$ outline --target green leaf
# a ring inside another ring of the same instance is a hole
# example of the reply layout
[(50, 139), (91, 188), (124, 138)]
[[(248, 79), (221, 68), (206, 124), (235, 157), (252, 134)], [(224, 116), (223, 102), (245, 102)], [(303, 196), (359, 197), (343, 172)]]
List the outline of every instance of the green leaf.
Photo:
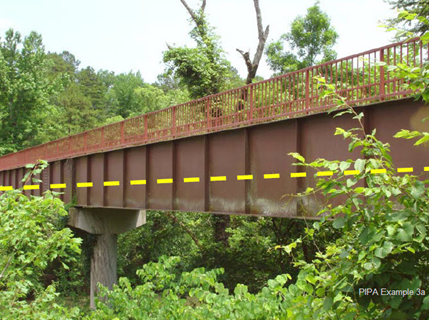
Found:
[(351, 163), (350, 162), (342, 161), (340, 164), (340, 170), (343, 172), (351, 166)]
[(361, 159), (357, 159), (355, 162), (354, 166), (355, 170), (359, 170), (361, 172), (365, 171), (364, 170), (365, 164), (365, 160)]
[(417, 141), (416, 141), (414, 145), (417, 146), (422, 144), (428, 141), (429, 141), (429, 134), (425, 133), (424, 132), (424, 136)]
[(326, 297), (324, 301), (323, 307), (325, 311), (327, 311), (331, 310), (333, 303), (333, 299), (330, 297)]
[(424, 183), (420, 181), (416, 181), (414, 186), (411, 189), (411, 194), (415, 199), (419, 199), (425, 192), (425, 187)]
[(336, 218), (333, 223), (333, 227), (336, 229), (339, 229), (344, 227), (345, 223), (345, 218)]
[(287, 154), (293, 157), (303, 163), (305, 163), (305, 158), (298, 153), (292, 152)]

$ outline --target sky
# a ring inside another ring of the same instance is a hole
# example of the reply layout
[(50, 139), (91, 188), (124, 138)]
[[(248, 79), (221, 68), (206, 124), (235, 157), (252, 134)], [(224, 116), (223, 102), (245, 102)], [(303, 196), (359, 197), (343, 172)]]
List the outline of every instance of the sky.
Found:
[[(192, 27), (189, 21), (189, 14), (179, 0), (76, 0), (72, 1), (58, 0), (0, 0), (0, 35), (3, 39), (6, 30), (12, 28), (25, 36), (34, 30), (42, 35), (46, 51), (55, 52), (69, 51), (81, 61), (80, 67), (92, 66), (96, 70), (102, 69), (112, 71), (116, 74), (140, 71), (145, 81), (151, 83), (156, 81), (157, 75), (163, 72), (162, 54), (167, 48), (166, 44), (181, 46), (186, 45), (190, 47), (195, 46), (188, 34)], [(331, 17), (331, 24), (339, 35), (335, 48), (339, 58), (389, 44), (394, 36), (378, 26), (382, 20), (396, 15), (383, 0), (320, 0), (320, 8)], [(206, 12), (210, 23), (214, 26), (229, 60), (243, 78), (248, 74), (243, 58), (235, 49), (250, 50), (252, 59), (258, 42), (255, 10), (252, 0), (207, 0)], [(305, 15), (308, 7), (314, 4), (315, 0), (260, 0), (263, 26), (270, 25), (269, 41), (277, 40), (283, 34), (289, 32), (292, 21), (299, 15)], [(257, 74), (267, 79), (273, 74), (263, 58)], [(200, 6), (200, 0), (186, 0), (194, 10)]]

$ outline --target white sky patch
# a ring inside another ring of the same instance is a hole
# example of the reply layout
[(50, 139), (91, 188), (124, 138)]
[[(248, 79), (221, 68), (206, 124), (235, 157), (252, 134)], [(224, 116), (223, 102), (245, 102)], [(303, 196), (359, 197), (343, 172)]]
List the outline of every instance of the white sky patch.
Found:
[[(96, 70), (105, 69), (119, 73), (140, 70), (145, 81), (154, 83), (158, 74), (163, 73), (162, 52), (167, 49), (166, 44), (195, 46), (188, 34), (192, 27), (189, 22), (189, 14), (179, 0), (123, 0), (119, 2), (115, 0), (75, 0), (72, 5), (67, 1), (43, 0), (39, 1), (29, 0), (12, 1), (0, 0), (2, 9), (0, 13), (0, 36), (4, 38), (4, 33), (10, 26), (25, 36), (32, 30), (42, 34), (47, 51), (56, 52), (67, 50), (74, 54), (81, 62), (81, 67), (92, 66)], [(393, 35), (385, 33), (378, 25), (380, 20), (397, 15), (383, 0), (320, 0), (321, 9), (330, 16), (332, 24), (339, 34), (339, 38), (335, 47), (339, 58), (356, 53), (388, 44)], [(250, 50), (252, 59), (258, 42), (255, 11), (252, 0), (207, 0), (206, 12), (211, 25), (215, 27), (228, 58), (243, 78), (248, 74), (242, 57), (235, 49)], [(289, 1), (283, 0), (260, 0), (263, 23), (264, 27), (270, 25), (269, 41), (277, 40), (282, 33), (287, 33), (294, 18), (298, 15), (306, 15), (307, 8), (315, 4), (314, 0)], [(267, 79), (272, 73), (263, 59), (257, 74)], [(200, 5), (200, 0), (188, 0), (188, 4), (195, 9)]]

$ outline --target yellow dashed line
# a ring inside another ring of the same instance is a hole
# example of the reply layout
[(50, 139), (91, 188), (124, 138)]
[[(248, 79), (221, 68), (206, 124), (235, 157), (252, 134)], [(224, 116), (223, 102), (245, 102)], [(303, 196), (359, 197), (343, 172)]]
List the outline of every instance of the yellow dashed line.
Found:
[(13, 187), (11, 186), (0, 186), (0, 191), (8, 191), (13, 190)]
[(83, 183), (77, 183), (77, 186), (78, 188), (83, 187), (93, 187), (93, 183), (91, 182), (87, 182)]
[(51, 184), (50, 187), (52, 189), (66, 188), (66, 184)]
[(168, 184), (173, 183), (173, 179), (157, 179), (157, 183), (160, 184)]
[(237, 175), (237, 180), (253, 180), (253, 175)]
[(291, 178), (306, 177), (306, 173), (304, 172), (299, 172), (297, 173), (292, 173), (290, 174)]
[(358, 170), (345, 170), (344, 173), (344, 175), (357, 175), (361, 172)]
[(200, 178), (198, 177), (191, 177), (187, 178), (184, 178), (184, 182), (186, 183), (195, 182), (200, 182)]
[(372, 169), (371, 172), (373, 174), (375, 174), (386, 173), (386, 169)]
[(331, 171), (323, 171), (321, 172), (317, 172), (317, 176), (332, 176), (333, 174), (333, 172)]
[(277, 174), (264, 174), (264, 179), (275, 179), (280, 178), (280, 174), (276, 173)]
[(131, 180), (130, 183), (132, 185), (146, 185), (146, 180)]
[(120, 182), (118, 181), (105, 181), (104, 184), (104, 186), (119, 186), (120, 184)]
[(409, 172), (413, 172), (413, 168), (411, 167), (409, 168), (398, 168), (397, 171), (398, 173)]
[(226, 181), (226, 176), (212, 176), (211, 178), (210, 176), (210, 181)]
[(26, 190), (39, 190), (40, 186), (39, 188), (39, 185), (24, 185), (23, 189)]

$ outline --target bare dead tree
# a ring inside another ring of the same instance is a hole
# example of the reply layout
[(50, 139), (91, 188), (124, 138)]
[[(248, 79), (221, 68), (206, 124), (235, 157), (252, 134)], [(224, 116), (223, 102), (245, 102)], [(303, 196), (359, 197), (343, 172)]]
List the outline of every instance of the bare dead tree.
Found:
[(206, 35), (206, 27), (204, 23), (204, 19), (201, 18), (203, 18), (206, 6), (206, 0), (203, 0), (200, 10), (200, 15), (197, 15), (195, 11), (190, 8), (186, 1), (187, 0), (180, 0), (190, 15), (192, 19), (195, 23), (198, 31), (202, 37)]
[(246, 80), (246, 84), (250, 84), (255, 77), (257, 72), (258, 67), (263, 53), (266, 41), (268, 37), (269, 31), (269, 25), (263, 30), (262, 20), (262, 16), (259, 4), (259, 0), (254, 0), (254, 5), (256, 13), (258, 32), (258, 38), (259, 40), (255, 55), (254, 54), (253, 62), (251, 61), (249, 52), (244, 52), (243, 50), (235, 49), (242, 55), (247, 67), (248, 73)]

